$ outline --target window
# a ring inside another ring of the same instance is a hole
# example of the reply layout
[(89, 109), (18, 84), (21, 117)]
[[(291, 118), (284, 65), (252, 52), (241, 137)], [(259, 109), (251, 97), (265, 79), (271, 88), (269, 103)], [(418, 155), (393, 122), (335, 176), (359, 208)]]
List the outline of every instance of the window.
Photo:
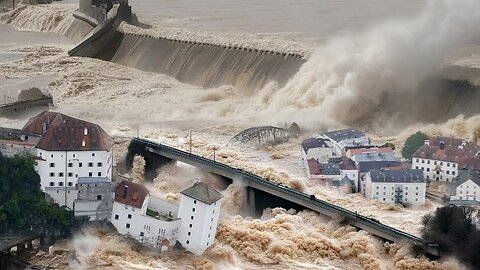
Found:
[(416, 198), (416, 201), (418, 201), (418, 198)]
[(450, 174), (448, 170), (447, 169), (446, 174)]
[(68, 175), (68, 177), (73, 177), (73, 173), (69, 172)]
[(420, 187), (416, 187), (416, 190), (420, 189), (418, 188)]
[(54, 163), (50, 163), (49, 165), (51, 168), (56, 166), (55, 165)]
[(103, 166), (102, 162), (98, 162), (97, 165), (98, 167), (102, 167)]
[(215, 210), (213, 210), (212, 213), (215, 214)]
[(440, 165), (443, 166), (443, 162), (440, 162)]
[(408, 190), (408, 187), (405, 187), (406, 190)]
[(450, 167), (450, 163), (447, 162), (447, 167)]
[(53, 156), (55, 155), (51, 154), (51, 158), (55, 157)]
[(68, 182), (68, 186), (71, 186), (69, 187), (73, 186), (73, 182)]
[(189, 228), (192, 228), (192, 224), (189, 224)]
[(97, 195), (97, 200), (102, 200), (102, 195)]
[(188, 239), (186, 242), (186, 244), (189, 244), (190, 243)]
[(64, 183), (62, 182), (58, 182), (59, 187), (60, 186), (63, 186)]
[(380, 193), (376, 192), (376, 196), (377, 195)]
[(191, 232), (188, 232), (188, 236), (191, 236)]
[(454, 163), (452, 163), (452, 167), (455, 168), (456, 166), (456, 164)]
[(119, 215), (115, 215), (115, 220), (118, 220), (119, 219)]
[(211, 225), (209, 229), (212, 230), (212, 226)]
[(386, 186), (384, 186), (384, 191), (386, 188)]
[(206, 245), (207, 245), (208, 247), (209, 243), (208, 241)]
[(93, 173), (91, 172), (89, 172), (89, 177), (92, 177)]
[(95, 157), (95, 153), (92, 153), (92, 157)]
[(455, 171), (452, 171), (452, 175), (455, 175)]
[(130, 219), (132, 218), (132, 215), (130, 214), (129, 213), (127, 218)]
[(384, 201), (387, 199), (383, 198), (383, 202)]
[(79, 164), (79, 167), (82, 167), (83, 165), (83, 163), (81, 161)]
[(425, 160), (422, 159), (422, 163), (425, 163)]
[(198, 203), (196, 202), (198, 201), (194, 200), (194, 204)]
[(144, 232), (140, 232), (140, 236), (144, 237), (142, 236), (144, 236)]
[(59, 177), (63, 177), (64, 175), (64, 173), (63, 172), (59, 172)]
[(213, 218), (211, 218), (211, 222), (213, 222)]
[(376, 186), (376, 189), (379, 189), (379, 186)]
[(195, 212), (195, 208), (192, 208), (192, 212)]
[(49, 176), (50, 174), (50, 177), (54, 177), (55, 173), (54, 175), (54, 172), (50, 172)]
[(50, 182), (50, 186), (54, 186), (54, 182)]
[(408, 195), (408, 192), (406, 192), (405, 195)]
[(194, 216), (191, 216), (191, 220), (195, 219), (194, 218)]
[(101, 177), (102, 173), (100, 172), (98, 172), (97, 176), (98, 174), (98, 177)]
[(74, 159), (76, 156), (76, 154), (73, 154)]
[(88, 165), (88, 167), (93, 167), (93, 163), (91, 162), (89, 162)]
[(427, 160), (427, 164), (430, 164), (430, 160)]
[(427, 172), (430, 172), (430, 168), (427, 168)]
[(129, 229), (130, 228), (130, 224), (128, 223), (126, 223), (126, 228)]
[(73, 167), (73, 163), (68, 163), (68, 167)]
[(416, 169), (419, 169), (419, 166), (416, 166)]
[(418, 157), (416, 160), (417, 164), (419, 161)]

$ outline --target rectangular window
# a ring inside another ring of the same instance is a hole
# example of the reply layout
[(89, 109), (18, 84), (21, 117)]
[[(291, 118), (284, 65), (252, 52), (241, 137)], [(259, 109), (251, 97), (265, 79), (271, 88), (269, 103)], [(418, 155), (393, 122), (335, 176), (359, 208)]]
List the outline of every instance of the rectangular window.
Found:
[(194, 218), (194, 216), (191, 216), (191, 220), (195, 219)]
[(132, 218), (132, 215), (130, 214), (129, 213), (127, 218), (130, 219)]
[(198, 203), (196, 202), (198, 201), (194, 200), (194, 204)]
[(83, 163), (81, 161), (79, 164), (79, 167), (82, 167), (83, 165)]
[(60, 186), (63, 186), (64, 183), (62, 182), (58, 182), (59, 187)]
[(54, 182), (50, 182), (50, 186), (54, 186)]
[(430, 160), (427, 160), (427, 164), (430, 164)]
[(98, 174), (98, 177), (101, 177), (102, 173), (100, 172), (98, 172), (97, 176)]
[(430, 172), (430, 168), (427, 168), (427, 172)]
[(95, 155), (95, 153), (92, 153), (92, 157), (96, 156)]
[(448, 161), (447, 163), (447, 167), (450, 167), (450, 163)]
[(73, 177), (73, 173), (69, 172), (68, 175), (68, 177)]
[(190, 243), (188, 239), (186, 242), (186, 244), (189, 244)]
[(89, 172), (89, 177), (92, 177), (93, 175), (93, 173), (91, 172)]
[(192, 228), (193, 225), (191, 224), (189, 224), (189, 228)]
[(71, 186), (69, 187), (73, 186), (73, 182), (68, 182), (68, 186)]
[(102, 162), (98, 162), (97, 165), (98, 167), (102, 167), (103, 166)]
[(452, 175), (455, 175), (455, 171), (452, 171)]
[(50, 172), (49, 176), (50, 174), (50, 177), (54, 177), (55, 173), (54, 175), (54, 172)]
[(102, 195), (97, 195), (97, 200), (102, 200)]
[(119, 219), (119, 215), (115, 215), (115, 220), (118, 220)]
[(448, 170), (447, 169), (446, 174), (450, 174)]
[(129, 229), (130, 228), (130, 224), (128, 223), (126, 223), (126, 228)]
[(192, 212), (195, 212), (195, 208), (192, 208)]
[(68, 163), (68, 167), (73, 167), (73, 163)]
[(59, 177), (63, 177), (64, 175), (64, 173), (63, 172), (59, 172)]
[(144, 232), (140, 232), (140, 236), (144, 237), (142, 236), (144, 236)]
[(55, 167), (55, 164), (54, 163), (50, 163), (49, 165), (51, 168)]
[(188, 232), (188, 236), (191, 236), (191, 232)]
[(89, 162), (88, 165), (88, 167), (93, 167), (93, 163), (91, 162)]

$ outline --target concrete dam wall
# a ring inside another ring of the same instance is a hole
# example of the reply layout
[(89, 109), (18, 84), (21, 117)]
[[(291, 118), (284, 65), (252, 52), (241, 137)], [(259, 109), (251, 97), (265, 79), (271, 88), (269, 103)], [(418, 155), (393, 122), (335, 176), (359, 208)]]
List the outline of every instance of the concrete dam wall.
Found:
[[(182, 40), (177, 40), (131, 33), (124, 33), (117, 28), (131, 10), (129, 6), (118, 6), (105, 15), (106, 21), (99, 21), (103, 15), (96, 9), (89, 9), (90, 0), (79, 1), (81, 9), (77, 10), (75, 16), (76, 20), (67, 32), (67, 36), (76, 39), (82, 36), (83, 40), (68, 53), (74, 56), (91, 57), (113, 62), (151, 72), (161, 73), (174, 77), (180, 81), (207, 88), (217, 87), (223, 85), (231, 85), (242, 91), (251, 91), (261, 88), (269, 82), (273, 81), (282, 86), (298, 71), (305, 61), (302, 55), (291, 53), (284, 53), (246, 48), (226, 46)], [(98, 26), (93, 25), (95, 21), (98, 21)], [(90, 29), (87, 34), (85, 29)]]

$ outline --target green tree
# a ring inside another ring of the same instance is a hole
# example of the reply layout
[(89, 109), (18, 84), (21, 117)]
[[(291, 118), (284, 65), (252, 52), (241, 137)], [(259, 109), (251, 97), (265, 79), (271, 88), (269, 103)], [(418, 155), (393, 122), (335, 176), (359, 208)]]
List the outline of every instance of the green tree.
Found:
[(426, 134), (419, 131), (417, 131), (417, 132), (409, 136), (405, 142), (404, 146), (402, 150), (402, 156), (406, 159), (410, 160), (412, 156), (424, 143), (428, 138)]
[(383, 147), (389, 147), (393, 150), (397, 149), (396, 148), (396, 146), (392, 143), (388, 142), (384, 144)]

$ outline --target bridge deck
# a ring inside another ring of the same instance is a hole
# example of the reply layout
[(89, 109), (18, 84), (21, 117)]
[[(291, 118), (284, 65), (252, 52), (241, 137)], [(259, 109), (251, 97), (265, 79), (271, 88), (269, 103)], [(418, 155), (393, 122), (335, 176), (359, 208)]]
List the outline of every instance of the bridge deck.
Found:
[(138, 138), (135, 138), (131, 141), (145, 146), (146, 150), (159, 155), (186, 163), (201, 168), (207, 169), (211, 172), (233, 179), (241, 179), (249, 186), (283, 198), (303, 206), (308, 209), (324, 214), (333, 218), (341, 218), (346, 223), (369, 232), (384, 239), (396, 242), (406, 242), (427, 247), (430, 253), (436, 255), (437, 251), (427, 246), (421, 238), (386, 225), (378, 221), (348, 210), (305, 193), (289, 188), (285, 186), (237, 168), (221, 163), (165, 145), (147, 140)]

